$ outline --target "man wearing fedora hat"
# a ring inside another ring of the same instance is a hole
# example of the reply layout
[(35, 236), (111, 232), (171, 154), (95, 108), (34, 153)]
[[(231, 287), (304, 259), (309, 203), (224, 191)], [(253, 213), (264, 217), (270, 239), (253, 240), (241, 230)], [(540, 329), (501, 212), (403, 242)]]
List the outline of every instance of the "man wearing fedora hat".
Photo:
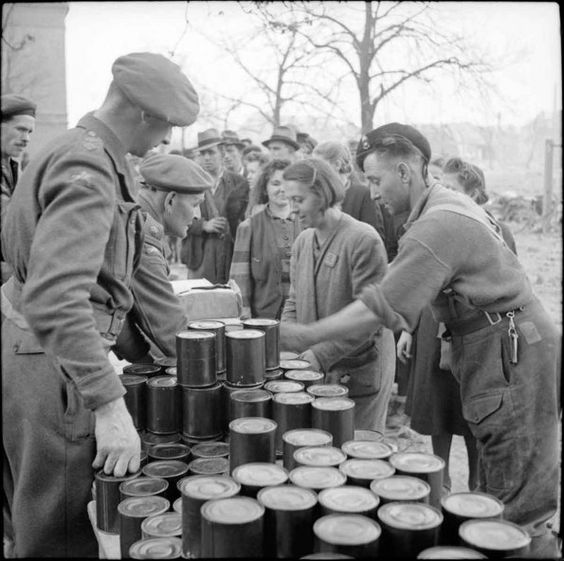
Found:
[(188, 278), (205, 278), (213, 283), (224, 283), (228, 281), (234, 242), (237, 227), (244, 218), (249, 198), (249, 184), (243, 177), (224, 168), (223, 159), (223, 139), (214, 127), (198, 133), (198, 162), (215, 179), (211, 190), (205, 193), (205, 200), (200, 206), (200, 217), (194, 218), (185, 238), (182, 240), (181, 259), (188, 269)]
[(245, 145), (239, 138), (236, 132), (229, 130), (225, 130), (222, 134), (223, 143), (222, 143), (224, 154), (224, 162), (225, 168), (229, 171), (240, 175), (246, 178), (246, 170), (242, 160), (242, 156)]
[(272, 135), (269, 139), (262, 142), (263, 146), (267, 147), (273, 159), (285, 159), (294, 162), (297, 160), (297, 152), (300, 148), (300, 145), (297, 141), (296, 131), (290, 126), (275, 126)]

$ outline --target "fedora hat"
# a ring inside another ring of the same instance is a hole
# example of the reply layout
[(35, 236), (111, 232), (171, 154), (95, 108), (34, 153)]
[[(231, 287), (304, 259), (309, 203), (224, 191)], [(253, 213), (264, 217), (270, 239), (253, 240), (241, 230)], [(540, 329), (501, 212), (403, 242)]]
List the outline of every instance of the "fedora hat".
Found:
[(211, 128), (197, 134), (197, 141), (198, 143), (196, 149), (199, 150), (215, 146), (221, 144), (223, 144), (223, 140), (220, 135), (217, 129)]
[(273, 141), (280, 141), (285, 143), (291, 146), (297, 151), (300, 147), (296, 138), (296, 132), (291, 128), (287, 126), (278, 126), (274, 128), (271, 138), (263, 142), (262, 141), (262, 145), (268, 148), (268, 144)]
[(245, 149), (245, 144), (240, 140), (236, 132), (231, 130), (224, 130), (222, 133), (222, 140), (224, 145), (233, 145), (237, 146), (241, 149)]

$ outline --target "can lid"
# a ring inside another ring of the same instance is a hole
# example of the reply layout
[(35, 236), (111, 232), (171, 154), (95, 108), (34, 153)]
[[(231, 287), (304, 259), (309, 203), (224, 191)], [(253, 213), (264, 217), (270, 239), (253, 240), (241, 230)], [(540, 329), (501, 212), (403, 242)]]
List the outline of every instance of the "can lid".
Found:
[(472, 549), (459, 546), (435, 546), (422, 551), (417, 555), (417, 559), (487, 559), (486, 556)]
[(159, 496), (142, 496), (140, 497), (129, 497), (121, 501), (117, 507), (119, 514), (130, 517), (135, 517), (144, 518), (152, 515), (165, 513), (169, 509), (170, 505), (169, 501), (163, 497)]
[(157, 515), (153, 515), (145, 519), (141, 524), (141, 529), (143, 533), (153, 537), (169, 537), (180, 536), (182, 533), (182, 520), (181, 515), (177, 512), (168, 512)]
[[(369, 429), (355, 429), (354, 434), (354, 440), (375, 441), (385, 441), (384, 434), (378, 431)], [(394, 448), (388, 441), (387, 443), (394, 452), (397, 451), (397, 447)]]
[(277, 393), (272, 397), (273, 401), (284, 404), (297, 405), (301, 404), (312, 403), (315, 398), (309, 394), (303, 392), (283, 392)]
[(195, 393), (199, 392), (204, 393), (210, 393), (215, 391), (220, 390), (222, 385), (221, 382), (217, 382), (212, 385), (208, 386), (197, 387), (187, 386), (181, 386), (182, 393)]
[(284, 361), (298, 359), (299, 354), (295, 352), (289, 351), (280, 351), (279, 356), (280, 361)]
[(443, 459), (433, 454), (422, 452), (399, 452), (392, 455), (389, 459), (390, 464), (394, 466), (394, 468), (403, 472), (414, 473), (427, 473), (440, 471), (444, 468), (445, 464)]
[(230, 394), (230, 398), (234, 401), (243, 402), (261, 402), (270, 400), (272, 398), (272, 394), (270, 392), (260, 389), (253, 389), (249, 390), (237, 390)]
[(180, 558), (182, 549), (182, 539), (173, 537), (175, 538), (150, 538), (139, 540), (131, 545), (129, 551), (129, 556), (134, 559), (171, 559)]
[(332, 434), (325, 430), (312, 428), (310, 429), (293, 429), (285, 432), (282, 437), (283, 441), (294, 446), (329, 446), (332, 444), (333, 438)]
[(380, 499), (367, 489), (359, 486), (344, 485), (339, 487), (325, 489), (320, 492), (318, 496), (319, 503), (323, 506), (334, 511), (344, 513), (362, 513), (376, 509), (379, 504)]
[(412, 501), (420, 500), (430, 495), (431, 488), (429, 484), (421, 479), (410, 476), (394, 475), (390, 477), (376, 480), (370, 483), (370, 490), (377, 495), (389, 501), (411, 500)]
[(315, 492), (310, 489), (293, 485), (282, 485), (278, 486), (271, 486), (261, 489), (258, 493), (257, 500), (265, 507), (274, 510), (292, 511), (297, 510), (305, 510), (314, 507), (317, 502), (317, 496)]
[(459, 528), (459, 535), (462, 539), (473, 547), (480, 549), (484, 549), (498, 551), (512, 551), (524, 548), (529, 545), (531, 538), (525, 530), (516, 524), (505, 520), (493, 519), (475, 520), (469, 520), (462, 523)]
[(241, 330), (229, 331), (226, 335), (227, 338), (234, 339), (256, 339), (265, 338), (265, 333), (262, 331), (254, 329), (243, 329)]
[(280, 360), (280, 368), (284, 370), (302, 370), (311, 369), (311, 363), (306, 360), (295, 358), (296, 359)]
[(346, 484), (346, 476), (336, 468), (332, 467), (300, 466), (293, 469), (289, 475), (290, 481), (295, 485), (302, 487), (313, 489), (321, 489), (340, 486)]
[(221, 457), (226, 457), (229, 453), (229, 445), (224, 442), (202, 442), (193, 446), (191, 450), (193, 456), (202, 458)]
[(299, 448), (293, 452), (293, 459), (299, 464), (307, 466), (337, 466), (346, 460), (346, 454), (338, 448), (331, 446), (322, 446), (310, 446)]
[(235, 419), (229, 423), (229, 430), (240, 433), (251, 434), (268, 433), (274, 431), (278, 426), (276, 422), (270, 419), (262, 417), (240, 417), (242, 418)]
[(131, 480), (136, 478), (141, 475), (141, 470), (134, 473), (130, 473), (120, 477), (115, 476), (107, 474), (102, 470), (95, 473), (95, 479), (100, 481), (112, 483), (119, 483)]
[(122, 369), (123, 374), (127, 374), (144, 375), (153, 376), (161, 371), (161, 367), (157, 365), (153, 364), (129, 364)]
[(197, 320), (188, 322), (188, 328), (191, 329), (198, 330), (215, 329), (219, 329), (225, 327), (225, 323), (221, 321), (217, 320)]
[(313, 530), (318, 539), (322, 540), (323, 542), (335, 545), (362, 545), (369, 544), (377, 540), (381, 534), (381, 529), (379, 524), (375, 521), (365, 516), (356, 514), (330, 514), (320, 518), (314, 523)]
[(132, 386), (146, 383), (149, 377), (135, 374), (123, 374), (119, 377), (121, 381), (124, 386)]
[(165, 369), (165, 373), (168, 375), (176, 377), (177, 375), (177, 367), (173, 366)]
[(503, 503), (495, 497), (489, 494), (478, 492), (461, 492), (457, 493), (452, 493), (442, 498), (441, 503), (443, 509), (460, 516), (471, 518), (490, 518), (500, 516), (504, 509)]
[(317, 553), (309, 554), (305, 556), (300, 557), (300, 559), (328, 560), (337, 559), (354, 559), (354, 557), (347, 555), (334, 552), (319, 552)]
[(304, 390), (304, 384), (300, 382), (285, 380), (272, 380), (265, 383), (264, 388), (272, 393), (280, 393), (303, 392)]
[(197, 458), (189, 463), (188, 466), (190, 473), (201, 475), (211, 475), (227, 473), (229, 470), (229, 460), (225, 457), (210, 457), (208, 458)]
[(178, 513), (182, 514), (182, 497), (180, 497), (173, 502), (173, 510)]
[(140, 437), (143, 443), (150, 446), (158, 444), (171, 444), (180, 442), (181, 438), (180, 434), (176, 433), (163, 435), (147, 432)]
[(169, 444), (166, 443), (162, 444), (155, 444), (149, 449), (148, 456), (153, 458), (166, 460), (164, 459), (179, 459), (183, 457), (190, 452), (190, 448), (186, 445), (179, 443)]
[(215, 338), (215, 333), (209, 331), (205, 331), (199, 330), (193, 329), (195, 330), (188, 330), (177, 333), (176, 336), (177, 339), (190, 339), (205, 340)]
[(390, 502), (380, 507), (377, 514), (381, 522), (397, 529), (416, 530), (425, 530), (438, 527), (443, 522), (443, 515), (439, 510), (429, 505), (418, 502)]
[(341, 410), (346, 410), (354, 408), (355, 404), (353, 400), (349, 398), (345, 397), (323, 397), (315, 399), (312, 405), (313, 407), (320, 410), (336, 411)]
[(242, 497), (237, 497), (217, 499), (208, 501), (202, 505), (201, 510), (202, 517), (212, 522), (216, 522), (222, 524), (235, 524), (239, 525), (255, 521), (261, 518), (264, 514), (264, 507), (254, 498)]
[(177, 378), (169, 375), (165, 375), (161, 376), (157, 376), (150, 378), (147, 382), (148, 386), (161, 387), (172, 387), (177, 386)]
[(263, 380), (266, 382), (273, 380), (277, 380), (282, 378), (284, 372), (280, 369), (275, 369), (273, 370), (266, 370), (263, 375)]
[(384, 459), (390, 457), (393, 453), (392, 448), (383, 442), (372, 440), (351, 440), (342, 444), (341, 449), (350, 457), (360, 459)]
[(230, 477), (225, 475), (194, 475), (186, 478), (181, 486), (180, 490), (182, 494), (190, 498), (205, 500), (230, 497), (237, 494), (242, 486)]
[(288, 479), (288, 472), (282, 467), (274, 463), (260, 462), (251, 462), (237, 466), (232, 473), (233, 479), (242, 485), (257, 487), (262, 487), (280, 485), (284, 484)]
[(125, 495), (132, 496), (147, 496), (157, 494), (163, 492), (168, 488), (169, 484), (165, 479), (143, 476), (145, 477), (140, 477), (127, 481), (122, 482), (119, 487), (120, 492)]
[(250, 318), (242, 321), (243, 326), (252, 326), (267, 327), (279, 325), (281, 323), (277, 320), (268, 318)]
[(142, 468), (143, 474), (150, 477), (164, 477), (164, 478), (184, 475), (188, 470), (188, 465), (184, 462), (177, 460), (161, 460), (149, 463)]
[(324, 373), (313, 370), (289, 370), (284, 374), (287, 379), (298, 381), (306, 380), (307, 381), (319, 381), (324, 379)]
[(345, 461), (339, 465), (339, 469), (349, 477), (360, 479), (372, 480), (385, 478), (393, 475), (395, 470), (387, 461), (376, 459), (358, 459), (354, 458)]
[(344, 397), (348, 396), (349, 391), (347, 387), (343, 385), (337, 384), (313, 384), (307, 388), (307, 392), (317, 397)]

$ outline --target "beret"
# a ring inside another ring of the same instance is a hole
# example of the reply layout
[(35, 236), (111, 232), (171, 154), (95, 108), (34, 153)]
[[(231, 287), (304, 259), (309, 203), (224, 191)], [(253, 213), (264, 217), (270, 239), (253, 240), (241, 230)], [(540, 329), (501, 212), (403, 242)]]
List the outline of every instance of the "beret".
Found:
[(36, 104), (23, 96), (15, 94), (7, 94), (1, 96), (1, 111), (3, 119), (9, 118), (16, 115), (27, 115), (35, 117), (36, 109)]
[(212, 188), (214, 180), (206, 171), (193, 161), (179, 155), (163, 154), (151, 154), (143, 160), (139, 167), (139, 171), (147, 185), (163, 191), (172, 191), (184, 194), (195, 194), (203, 192)]
[(374, 129), (361, 138), (358, 145), (356, 153), (356, 160), (358, 165), (361, 170), (363, 169), (363, 162), (367, 155), (375, 151), (375, 146), (382, 140), (387, 137), (394, 136), (400, 136), (410, 141), (415, 147), (419, 149), (428, 164), (431, 157), (431, 148), (427, 139), (417, 130), (411, 126), (393, 122)]
[(144, 52), (133, 53), (119, 57), (112, 65), (112, 72), (115, 83), (131, 102), (153, 116), (176, 126), (187, 126), (192, 124), (196, 119), (199, 112), (199, 102), (198, 95), (191, 83), (181, 70), (179, 66), (160, 54)]

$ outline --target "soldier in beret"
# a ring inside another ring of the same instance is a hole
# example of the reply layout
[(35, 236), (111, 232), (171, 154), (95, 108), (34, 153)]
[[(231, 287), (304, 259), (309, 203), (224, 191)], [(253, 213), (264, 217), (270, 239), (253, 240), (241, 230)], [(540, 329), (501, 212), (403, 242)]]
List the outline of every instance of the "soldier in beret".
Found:
[(4, 477), (5, 506), (10, 518), (5, 530), (12, 537), (16, 557), (85, 557), (98, 555), (98, 546), (86, 511), (95, 469), (118, 477), (140, 469), (140, 440), (124, 401), (125, 390), (107, 355), (115, 344), (126, 316), (139, 296), (132, 291), (132, 279), (141, 257), (143, 217), (132, 195), (133, 179), (125, 154), (141, 157), (167, 137), (172, 126), (187, 126), (194, 122), (199, 112), (198, 94), (178, 66), (159, 54), (134, 53), (117, 58), (112, 67), (113, 79), (101, 107), (83, 117), (76, 126), (53, 141), (31, 161), (22, 174), (2, 227), (3, 254), (15, 273), (2, 287), (2, 342)]
[[(35, 127), (36, 104), (23, 96), (15, 94), (1, 95), (1, 112), (2, 116), (1, 127), (1, 170), (2, 174), (0, 192), (0, 225), (4, 222), (5, 213), (18, 180), (21, 162), (17, 159), (22, 157)], [(11, 274), (11, 267), (1, 258), (1, 283), (5, 282)]]
[(559, 477), (559, 365), (560, 337), (555, 326), (534, 293), (523, 267), (501, 236), (499, 225), (466, 195), (452, 191), (437, 183), (427, 184), (427, 167), (432, 154), (427, 139), (413, 127), (393, 122), (371, 131), (358, 145), (357, 160), (371, 184), (379, 187), (384, 201), (394, 216), (408, 209), (410, 214), (395, 260), (381, 281), (365, 288), (357, 300), (334, 315), (307, 325), (281, 325), (281, 343), (283, 348), (298, 351), (324, 340), (372, 332), (379, 325), (412, 332), (423, 308), (431, 304), (434, 317), (446, 325), (452, 346), (452, 373), (460, 384), (463, 414), (477, 442), (480, 461), (480, 482), (477, 490), (493, 494), (505, 504), (503, 518), (525, 527), (532, 539), (527, 557), (560, 558), (556, 536), (550, 532), (547, 523), (556, 514)]

